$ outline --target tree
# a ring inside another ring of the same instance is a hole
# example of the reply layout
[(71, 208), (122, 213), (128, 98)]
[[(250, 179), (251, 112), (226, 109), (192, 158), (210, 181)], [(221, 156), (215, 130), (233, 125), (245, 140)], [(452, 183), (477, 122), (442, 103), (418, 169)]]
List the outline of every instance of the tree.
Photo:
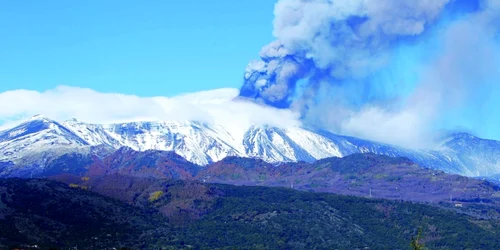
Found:
[(416, 238), (412, 237), (410, 245), (413, 250), (423, 250), (425, 249), (423, 244), (418, 241), (421, 239), (422, 229), (423, 228), (419, 228), (418, 233)]

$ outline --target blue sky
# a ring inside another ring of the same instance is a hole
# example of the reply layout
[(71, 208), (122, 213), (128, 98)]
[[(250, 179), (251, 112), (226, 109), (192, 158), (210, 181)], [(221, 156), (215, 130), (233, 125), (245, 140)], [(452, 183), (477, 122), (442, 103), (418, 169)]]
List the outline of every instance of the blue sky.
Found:
[(273, 40), (272, 27), (274, 1), (239, 0), (151, 1), (143, 2), (124, 0), (117, 1), (113, 0), (63, 1), (48, 0), (44, 1), (0, 1), (0, 92), (17, 89), (25, 89), (41, 91), (64, 85), (90, 88), (100, 92), (113, 92), (143, 96), (172, 96), (182, 93), (226, 87), (240, 88), (245, 67), (249, 60), (256, 58), (261, 47)]

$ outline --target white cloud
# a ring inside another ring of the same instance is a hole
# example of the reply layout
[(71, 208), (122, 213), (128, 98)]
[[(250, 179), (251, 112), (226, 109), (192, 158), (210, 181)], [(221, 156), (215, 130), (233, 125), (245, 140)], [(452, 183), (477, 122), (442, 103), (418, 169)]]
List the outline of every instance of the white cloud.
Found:
[(379, 141), (391, 144), (417, 148), (426, 148), (434, 146), (431, 139), (431, 131), (427, 131), (426, 121), (420, 111), (411, 109), (398, 112), (390, 112), (377, 107), (368, 107), (352, 116), (342, 121), (341, 126), (341, 130), (347, 134), (356, 135), (362, 138), (368, 138), (375, 141)]
[(60, 86), (53, 89), (42, 92), (27, 90), (16, 90), (0, 93), (0, 120), (5, 122), (0, 125), (0, 129), (10, 127), (36, 114), (41, 114), (57, 121), (62, 121), (75, 118), (84, 122), (104, 124), (122, 122), (145, 121), (180, 120), (193, 120), (215, 124), (223, 124), (236, 134), (251, 125), (257, 125), (266, 124), (284, 127), (293, 126), (300, 126), (297, 114), (287, 110), (280, 110), (241, 100), (233, 100), (239, 93), (237, 89), (222, 89), (193, 93), (172, 97), (142, 97), (113, 93), (101, 93), (91, 89), (65, 86)]

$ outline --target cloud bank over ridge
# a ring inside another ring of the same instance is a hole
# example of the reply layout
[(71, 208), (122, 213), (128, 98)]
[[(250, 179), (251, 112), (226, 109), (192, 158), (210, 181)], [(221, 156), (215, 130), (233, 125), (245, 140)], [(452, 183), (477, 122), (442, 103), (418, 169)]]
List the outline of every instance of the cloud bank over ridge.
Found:
[(84, 122), (103, 124), (140, 121), (193, 120), (215, 124), (223, 124), (236, 135), (252, 125), (268, 124), (281, 127), (300, 126), (297, 114), (289, 110), (281, 110), (245, 101), (237, 101), (233, 99), (238, 95), (238, 89), (222, 89), (186, 94), (173, 97), (142, 97), (112, 93), (102, 93), (86, 88), (60, 86), (53, 89), (42, 92), (27, 90), (16, 90), (0, 93), (0, 123), (0, 130), (13, 126), (36, 114), (41, 114), (57, 121), (63, 121), (75, 118)]
[(500, 138), (495, 128), (500, 126), (500, 119), (495, 118), (496, 108), (500, 103), (500, 61), (500, 44), (499, 37), (500, 3), (494, 0), (333, 0), (279, 0), (275, 6), (274, 35), (277, 39), (261, 49), (260, 59), (249, 62), (239, 96), (278, 108), (295, 110), (301, 114), (302, 121), (307, 125), (336, 132), (405, 146), (426, 147), (440, 129), (448, 130), (463, 126), (484, 136)]

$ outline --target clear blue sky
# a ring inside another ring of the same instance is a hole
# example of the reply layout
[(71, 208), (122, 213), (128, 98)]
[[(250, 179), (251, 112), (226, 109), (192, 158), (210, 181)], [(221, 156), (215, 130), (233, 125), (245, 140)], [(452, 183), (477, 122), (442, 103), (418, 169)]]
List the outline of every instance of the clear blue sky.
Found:
[(0, 1), (0, 92), (15, 89), (47, 90), (59, 85), (86, 87), (102, 92), (114, 92), (144, 96), (164, 95), (169, 96), (181, 93), (225, 87), (240, 87), (247, 62), (257, 57), (261, 47), (272, 40), (273, 0), (157, 0), (143, 1), (121, 0), (96, 0), (74, 1), (61, 0), (27, 1)]

